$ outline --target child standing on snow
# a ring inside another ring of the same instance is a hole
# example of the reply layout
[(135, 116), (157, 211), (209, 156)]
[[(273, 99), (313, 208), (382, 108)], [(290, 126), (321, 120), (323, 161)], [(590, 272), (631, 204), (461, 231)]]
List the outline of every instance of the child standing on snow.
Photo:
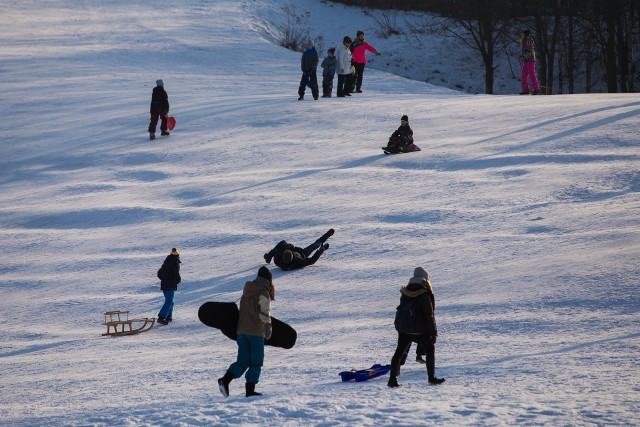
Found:
[(156, 81), (156, 86), (153, 90), (150, 108), (150, 114), (151, 116), (148, 131), (150, 135), (150, 140), (154, 140), (157, 123), (159, 116), (161, 119), (161, 125), (160, 127), (162, 136), (166, 136), (170, 135), (167, 129), (167, 118), (169, 111), (169, 106), (168, 95), (164, 88), (163, 80), (160, 79)]
[(301, 65), (302, 77), (300, 83), (298, 92), (299, 96), (298, 100), (304, 100), (305, 88), (309, 82), (314, 100), (317, 100), (319, 95), (316, 72), (318, 64), (318, 54), (312, 42), (311, 41), (307, 43), (307, 48), (303, 53), (301, 59)]
[(229, 396), (229, 385), (232, 380), (241, 377), (246, 371), (246, 397), (257, 396), (262, 394), (255, 391), (256, 384), (258, 383), (264, 360), (264, 349), (265, 341), (271, 337), (272, 331), (271, 327), (270, 302), (275, 298), (275, 289), (272, 279), (271, 271), (263, 265), (258, 271), (257, 277), (252, 281), (246, 282), (240, 302), (236, 342), (238, 347), (237, 359), (235, 363), (231, 364), (222, 378), (218, 379), (219, 390), (225, 398)]
[(384, 147), (384, 150), (393, 153), (408, 152), (421, 150), (414, 144), (413, 136), (413, 132), (409, 124), (408, 116), (404, 114), (401, 118), (401, 126), (393, 133), (389, 139), (387, 147)]
[[(535, 43), (528, 30), (523, 30), (520, 34), (520, 41), (522, 68), (521, 85), (522, 89), (519, 95), (527, 95), (530, 93), (533, 95), (540, 95), (540, 87), (536, 75), (536, 56)], [(529, 86), (529, 79), (531, 80), (532, 92)]]
[(176, 248), (172, 248), (171, 252), (166, 258), (163, 264), (156, 275), (161, 281), (161, 289), (165, 297), (165, 301), (158, 315), (158, 322), (165, 325), (172, 321), (172, 315), (174, 303), (174, 296), (178, 286), (181, 281), (180, 270), (180, 264), (179, 253)]
[(334, 55), (335, 53), (335, 48), (330, 48), (327, 53), (327, 57), (325, 57), (320, 66), (323, 68), (323, 80), (322, 84), (323, 88), (323, 93), (322, 97), (331, 97), (333, 86), (333, 81), (335, 74), (337, 65), (337, 61)]

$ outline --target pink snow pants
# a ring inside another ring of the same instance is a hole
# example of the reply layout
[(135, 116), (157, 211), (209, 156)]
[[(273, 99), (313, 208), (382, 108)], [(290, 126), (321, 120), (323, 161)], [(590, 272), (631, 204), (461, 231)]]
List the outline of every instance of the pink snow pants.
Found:
[(540, 89), (535, 70), (535, 62), (532, 61), (528, 62), (524, 62), (522, 69), (522, 76), (521, 80), (522, 86), (522, 92), (530, 92), (528, 81), (528, 77), (530, 78), (532, 87), (534, 91), (538, 92)]

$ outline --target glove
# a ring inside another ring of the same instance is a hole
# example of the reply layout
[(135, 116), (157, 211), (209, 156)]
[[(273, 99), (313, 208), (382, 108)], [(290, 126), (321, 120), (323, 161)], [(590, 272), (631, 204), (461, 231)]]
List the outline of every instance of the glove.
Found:
[(375, 54), (377, 56), (381, 56), (382, 54), (378, 51), (376, 51)]
[(265, 340), (269, 340), (271, 338), (272, 334), (272, 327), (270, 323), (264, 323), (264, 336)]

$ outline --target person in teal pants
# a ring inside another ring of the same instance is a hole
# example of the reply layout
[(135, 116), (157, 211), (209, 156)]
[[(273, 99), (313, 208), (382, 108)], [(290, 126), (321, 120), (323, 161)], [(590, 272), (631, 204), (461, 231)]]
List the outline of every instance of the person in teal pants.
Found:
[(229, 385), (232, 380), (238, 378), (245, 374), (246, 383), (245, 385), (246, 397), (262, 395), (254, 390), (259, 380), (264, 360), (264, 344), (271, 336), (271, 326), (270, 303), (275, 298), (275, 289), (272, 279), (271, 271), (264, 266), (259, 269), (256, 279), (245, 284), (240, 303), (237, 333), (237, 340), (238, 350), (236, 362), (230, 365), (223, 377), (218, 380), (219, 389), (224, 397), (229, 397)]

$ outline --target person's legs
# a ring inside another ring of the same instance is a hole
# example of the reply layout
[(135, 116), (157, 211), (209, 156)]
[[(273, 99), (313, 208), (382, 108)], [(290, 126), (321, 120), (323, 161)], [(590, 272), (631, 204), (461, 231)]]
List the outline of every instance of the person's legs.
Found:
[(344, 97), (344, 87), (346, 80), (347, 76), (342, 74), (338, 74), (337, 85), (337, 97)]
[(168, 113), (166, 112), (161, 112), (160, 114), (161, 120), (161, 124), (160, 126), (161, 132), (167, 132), (168, 127), (168, 123), (167, 119)]
[(529, 93), (530, 91), (529, 85), (528, 83), (527, 64), (526, 62), (522, 64), (521, 83), (521, 94)]
[(313, 243), (307, 247), (303, 249), (304, 254), (308, 257), (310, 257), (313, 252), (321, 247), (328, 239), (330, 237), (334, 234), (334, 229), (330, 229), (318, 239)]
[(160, 112), (155, 110), (153, 110), (150, 114), (150, 123), (148, 128), (148, 132), (151, 133), (155, 133)]
[(315, 100), (319, 97), (319, 91), (316, 72), (315, 71), (310, 74), (311, 86), (312, 94)]
[(419, 343), (423, 348), (426, 354), (426, 364), (428, 375), (428, 379), (429, 383), (438, 384), (444, 382), (444, 379), (436, 378), (435, 373), (435, 345), (431, 337), (427, 335), (419, 335)]
[(400, 367), (400, 362), (403, 356), (408, 350), (412, 342), (412, 336), (408, 334), (398, 333), (398, 341), (396, 349), (391, 361), (391, 369), (390, 374), (391, 378), (395, 378), (399, 375)]
[(245, 376), (247, 383), (256, 385), (259, 381), (260, 375), (264, 360), (264, 338), (257, 336), (247, 336), (250, 343), (250, 352), (248, 369)]
[(158, 316), (165, 319), (171, 315), (168, 313), (172, 313), (175, 290), (163, 290), (164, 298), (165, 296), (165, 301), (159, 312)]
[(308, 80), (308, 76), (307, 75), (303, 73), (300, 83), (298, 93), (300, 98), (303, 98), (305, 93), (306, 85)]
[(240, 378), (251, 365), (251, 344), (248, 336), (244, 334), (238, 334), (236, 341), (237, 342), (238, 350), (236, 362), (232, 363), (229, 367), (227, 371), (233, 375), (233, 378)]
[(356, 70), (356, 79), (355, 86), (356, 92), (362, 91), (361, 90), (361, 88), (363, 80), (363, 74), (365, 66), (365, 64), (355, 63), (354, 66)]
[(536, 74), (536, 68), (535, 70), (536, 63), (532, 61), (533, 62), (528, 62), (524, 64), (527, 68), (527, 73), (531, 81), (531, 84), (534, 92), (539, 92), (540, 90), (539, 82), (538, 82)]

